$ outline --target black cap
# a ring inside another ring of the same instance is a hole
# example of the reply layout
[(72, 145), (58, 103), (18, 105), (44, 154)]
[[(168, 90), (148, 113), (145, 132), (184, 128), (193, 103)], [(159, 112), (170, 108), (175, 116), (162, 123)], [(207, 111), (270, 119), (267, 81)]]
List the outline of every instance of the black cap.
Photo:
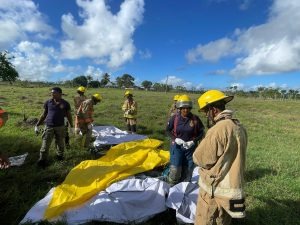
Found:
[(53, 87), (51, 90), (52, 93), (55, 92), (62, 94), (62, 89), (58, 87)]

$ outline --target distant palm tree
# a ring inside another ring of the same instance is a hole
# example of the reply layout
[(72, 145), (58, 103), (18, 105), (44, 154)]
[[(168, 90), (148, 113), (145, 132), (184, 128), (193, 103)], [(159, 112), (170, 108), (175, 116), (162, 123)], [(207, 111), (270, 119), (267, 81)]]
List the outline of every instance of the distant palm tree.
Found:
[(87, 75), (86, 77), (88, 82), (87, 87), (88, 87), (90, 83), (93, 79), (94, 78), (90, 75)]

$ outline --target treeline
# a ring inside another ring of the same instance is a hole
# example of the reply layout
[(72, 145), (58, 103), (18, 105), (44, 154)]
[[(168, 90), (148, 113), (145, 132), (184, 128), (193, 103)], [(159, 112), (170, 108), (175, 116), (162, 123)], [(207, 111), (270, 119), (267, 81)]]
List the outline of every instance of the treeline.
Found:
[[(80, 75), (71, 80), (69, 80), (58, 82), (41, 82), (43, 81), (36, 82), (24, 80), (23, 81), (19, 79), (19, 75), (18, 73), (10, 61), (14, 57), (9, 57), (8, 51), (3, 51), (5, 52), (0, 52), (0, 82), (7, 83), (29, 88), (32, 87), (41, 87), (48, 86), (59, 85), (67, 87), (73, 87), (82, 86), (92, 88), (128, 88), (141, 89), (149, 91), (172, 92), (181, 93), (185, 92), (190, 93), (202, 93), (206, 90), (203, 89), (199, 90), (195, 88), (188, 89), (183, 86), (175, 86), (165, 83), (153, 83), (148, 80), (143, 80), (139, 86), (135, 84), (135, 78), (129, 74), (123, 74), (122, 76), (118, 76), (115, 81), (111, 81), (111, 76), (107, 73), (103, 74), (100, 79), (95, 79), (91, 76)], [(299, 90), (289, 89), (284, 89), (268, 87), (258, 87), (257, 90), (251, 91), (238, 90), (238, 86), (232, 86), (223, 90), (228, 94), (246, 97), (262, 98), (267, 99), (300, 99), (300, 95)]]
[[(41, 82), (25, 81), (17, 80), (12, 84), (15, 86), (20, 86), (25, 88), (44, 87), (50, 87), (55, 86), (68, 87), (75, 88), (79, 86), (83, 86), (91, 88), (120, 88), (118, 89), (130, 88), (142, 90), (164, 92), (172, 92), (177, 94), (184, 93), (193, 93), (200, 94), (204, 93), (207, 89), (202, 89), (198, 90), (194, 89), (190, 90), (180, 86), (174, 87), (172, 85), (168, 85), (160, 83), (153, 83), (150, 81), (146, 83), (148, 85), (143, 85), (143, 81), (141, 86), (134, 85), (134, 78), (132, 81), (133, 83), (128, 83), (124, 77), (120, 77), (119, 83), (111, 82), (106, 75), (99, 81), (97, 80), (89, 79), (84, 76), (77, 77), (72, 80), (63, 81), (59, 82)], [(243, 90), (239, 90), (235, 86), (231, 87), (227, 87), (224, 91), (227, 95), (233, 95), (238, 96), (265, 99), (271, 99), (294, 100), (300, 100), (300, 94), (299, 90), (289, 89), (284, 89), (268, 87), (259, 87), (255, 90), (247, 91)], [(9, 85), (9, 83), (1, 81), (0, 85)]]

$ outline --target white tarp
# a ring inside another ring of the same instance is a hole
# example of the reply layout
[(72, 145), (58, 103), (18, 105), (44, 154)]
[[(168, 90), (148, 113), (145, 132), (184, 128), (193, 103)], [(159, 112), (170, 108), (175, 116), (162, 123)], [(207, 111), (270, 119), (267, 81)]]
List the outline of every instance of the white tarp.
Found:
[(10, 166), (19, 166), (23, 165), (28, 154), (29, 153), (25, 153), (25, 154), (12, 157), (9, 157)]
[[(145, 221), (157, 214), (166, 210), (168, 207), (176, 210), (176, 217), (179, 222), (188, 223), (193, 223), (195, 216), (196, 206), (199, 188), (197, 183), (199, 175), (198, 172), (198, 166), (194, 170), (191, 182), (182, 182), (170, 188), (169, 184), (156, 178), (141, 176), (146, 178), (144, 179), (130, 178), (114, 183), (105, 190), (100, 192), (87, 202), (79, 207), (68, 210), (61, 216), (53, 221), (62, 220), (71, 225), (76, 225), (86, 223), (90, 221), (104, 221), (128, 224), (129, 223), (137, 223)], [(28, 212), (24, 218), (20, 223), (24, 223), (28, 221), (37, 222), (43, 219), (43, 215), (52, 197), (55, 188), (52, 188), (45, 197), (34, 205)]]
[[(158, 179), (154, 178), (147, 178), (143, 180), (132, 178), (131, 179), (127, 179), (114, 183), (105, 190), (100, 192), (82, 206), (67, 211), (61, 216), (53, 220), (54, 221), (61, 220), (67, 222), (65, 223), (75, 225), (85, 223), (89, 221), (106, 221), (118, 223), (137, 223), (145, 221), (155, 215), (166, 210), (166, 197), (169, 190), (169, 184)], [(43, 215), (47, 206), (51, 200), (54, 189), (53, 187), (45, 197), (34, 205), (29, 211), (21, 222), (21, 224), (28, 221), (37, 222), (43, 219)]]
[(123, 131), (113, 126), (94, 126), (93, 129), (93, 136), (97, 137), (96, 138), (94, 142), (94, 147), (98, 147), (102, 145), (114, 145), (119, 144), (125, 142), (140, 140), (145, 139), (148, 137), (144, 135), (134, 134), (130, 134), (126, 131)]
[(197, 200), (199, 189), (199, 187), (197, 183), (187, 182), (182, 182), (170, 188), (168, 198), (166, 202), (166, 206), (170, 208), (172, 208), (176, 210), (176, 217), (179, 222), (188, 223), (194, 223), (196, 208)]

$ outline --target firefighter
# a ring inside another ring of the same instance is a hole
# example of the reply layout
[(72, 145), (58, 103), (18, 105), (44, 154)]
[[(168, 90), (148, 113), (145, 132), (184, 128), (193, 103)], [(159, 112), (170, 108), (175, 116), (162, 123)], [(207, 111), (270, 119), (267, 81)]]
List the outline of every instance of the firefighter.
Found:
[(85, 149), (90, 147), (90, 142), (92, 135), (92, 131), (93, 121), (94, 105), (101, 102), (102, 98), (100, 94), (98, 93), (97, 93), (93, 95), (92, 94), (91, 98), (86, 100), (81, 103), (77, 111), (76, 116), (76, 125), (79, 129), (78, 135), (79, 134), (81, 134), (81, 136), (85, 136), (84, 145)]
[(179, 110), (179, 113), (175, 114), (170, 118), (166, 128), (167, 132), (171, 138), (170, 155), (170, 169), (167, 182), (168, 181), (172, 186), (182, 181), (190, 181), (194, 167), (192, 155), (197, 145), (199, 140), (201, 140), (204, 134), (204, 128), (203, 124), (198, 116), (194, 115), (191, 111), (192, 107), (192, 101), (188, 95), (182, 95), (178, 98), (176, 106)]
[(231, 224), (231, 218), (245, 218), (245, 199), (244, 186), (245, 164), (247, 141), (247, 134), (245, 129), (238, 120), (233, 117), (233, 111), (225, 109), (225, 105), (233, 99), (233, 96), (227, 96), (222, 92), (218, 90), (209, 90), (199, 97), (198, 102), (200, 110), (206, 115), (208, 128), (209, 128), (205, 137), (200, 143), (193, 154), (193, 161), (200, 167), (199, 172), (199, 193), (196, 210), (195, 221), (195, 225), (206, 225), (211, 224), (222, 225), (227, 225)]
[[(10, 163), (6, 155), (2, 154), (1, 150), (0, 153), (0, 169), (5, 169), (9, 167), (10, 167)], [(5, 110), (0, 107), (0, 128), (3, 127), (8, 119), (8, 114)]]
[(75, 96), (73, 100), (74, 100), (74, 110), (75, 116), (74, 114), (75, 120), (75, 127), (74, 131), (75, 129), (75, 134), (77, 134), (78, 135), (80, 131), (79, 127), (77, 127), (78, 122), (77, 124), (76, 119), (76, 114), (82, 102), (86, 100), (88, 98), (85, 95), (86, 88), (83, 86), (81, 86), (77, 88), (77, 94), (79, 94)]
[(180, 95), (175, 95), (173, 98), (173, 103), (169, 111), (169, 117), (171, 117), (177, 113), (178, 113), (179, 110), (178, 109), (176, 106), (176, 104), (178, 100), (178, 97), (179, 99)]
[(136, 133), (137, 127), (136, 128), (137, 124), (137, 102), (133, 99), (133, 95), (131, 91), (127, 90), (124, 95), (124, 96), (126, 99), (123, 104), (122, 107), (123, 112), (124, 110), (124, 116), (127, 128), (127, 132), (132, 134)]
[(64, 160), (64, 146), (65, 130), (64, 117), (67, 117), (69, 123), (71, 128), (73, 127), (73, 124), (70, 105), (67, 101), (62, 98), (62, 89), (58, 87), (52, 87), (51, 92), (52, 98), (48, 100), (44, 103), (44, 110), (39, 119), (34, 129), (36, 134), (40, 133), (39, 132), (38, 126), (42, 124), (46, 120), (46, 125), (42, 137), (42, 145), (40, 151), (40, 155), (39, 159), (37, 163), (39, 167), (45, 167), (47, 163), (47, 160), (51, 143), (55, 136), (55, 141), (57, 145), (56, 152), (56, 159), (60, 161)]

